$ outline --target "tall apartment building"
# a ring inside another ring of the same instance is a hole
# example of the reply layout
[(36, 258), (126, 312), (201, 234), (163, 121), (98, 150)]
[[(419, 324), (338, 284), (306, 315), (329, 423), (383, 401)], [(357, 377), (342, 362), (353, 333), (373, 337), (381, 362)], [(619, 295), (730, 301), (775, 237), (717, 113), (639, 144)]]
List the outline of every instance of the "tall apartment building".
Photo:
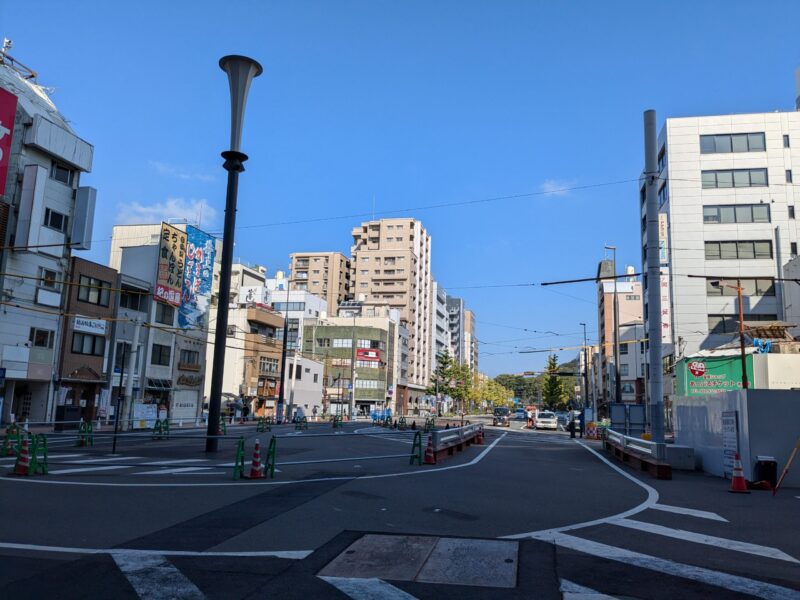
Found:
[[(599, 364), (600, 396), (598, 400), (598, 406), (610, 401), (619, 402), (623, 400), (614, 398), (616, 391), (614, 353), (614, 292), (615, 286), (613, 280), (605, 280), (598, 283), (598, 318)], [(642, 283), (634, 280), (626, 281), (621, 279), (616, 282), (617, 299), (620, 333), (624, 324), (643, 323)], [(614, 276), (612, 260), (603, 260), (598, 266), (598, 276)], [(621, 384), (626, 382), (627, 376), (620, 375)], [(623, 345), (620, 345), (620, 364), (622, 361)], [(626, 272), (631, 273), (632, 269), (628, 267)], [(630, 399), (629, 395), (624, 398)]]
[(465, 309), (463, 299), (448, 295), (446, 303), (449, 321), (449, 329), (451, 341), (451, 353), (457, 363), (464, 364), (464, 315)]
[[(677, 360), (703, 349), (713, 348), (732, 340), (738, 329), (737, 290), (728, 287), (740, 279), (744, 290), (743, 309), (745, 322), (785, 320), (786, 287), (796, 284), (774, 280), (783, 276), (785, 264), (798, 254), (798, 229), (796, 217), (798, 194), (793, 182), (796, 160), (800, 177), (800, 111), (763, 113), (666, 119), (658, 140), (661, 267), (663, 363), (668, 374)], [(643, 262), (646, 258), (646, 248), (644, 187), (642, 182), (641, 201)], [(673, 377), (666, 377), (664, 394), (671, 393)], [(711, 282), (716, 278), (726, 278), (719, 287)], [(708, 278), (691, 278), (690, 274)]]
[(423, 396), (430, 377), (431, 361), (431, 327), (433, 327), (432, 290), (430, 266), (431, 248), (431, 239), (419, 220), (407, 218), (373, 220), (352, 229), (353, 241), (352, 252), (353, 294), (356, 300), (367, 306), (387, 305), (400, 311), (401, 323), (409, 331), (408, 362), (408, 391), (410, 404)]
[(79, 137), (48, 97), (46, 89), (35, 83), (35, 73), (18, 70), (4, 49), (0, 54), (0, 205), (0, 248), (0, 282), (0, 298), (3, 304), (0, 319), (0, 368), (4, 369), (4, 384), (0, 384), (0, 422), (12, 419), (38, 421), (52, 418), (57, 389), (55, 384), (60, 378), (57, 349), (62, 346), (63, 320), (61, 315), (62, 297), (73, 250), (88, 250), (91, 245), (96, 189), (81, 185), (81, 176), (92, 169), (93, 147)]
[(304, 290), (325, 299), (327, 303), (327, 315), (336, 316), (338, 304), (346, 300), (352, 299), (351, 280), (351, 260), (340, 252), (291, 253), (290, 282), (291, 290)]
[(432, 280), (432, 306), (433, 310), (431, 332), (431, 372), (437, 368), (439, 354), (447, 350), (452, 356), (449, 314), (447, 308), (447, 301), (448, 297), (445, 290), (434, 280)]
[(464, 361), (470, 368), (473, 372), (478, 373), (478, 342), (476, 336), (475, 321), (474, 312), (468, 309), (464, 311), (464, 332), (463, 349)]

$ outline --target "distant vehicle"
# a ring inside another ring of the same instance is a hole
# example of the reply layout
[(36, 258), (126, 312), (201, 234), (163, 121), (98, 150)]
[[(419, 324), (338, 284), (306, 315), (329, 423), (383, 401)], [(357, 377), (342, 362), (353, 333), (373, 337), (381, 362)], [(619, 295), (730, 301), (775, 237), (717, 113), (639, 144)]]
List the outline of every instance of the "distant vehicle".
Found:
[(569, 417), (569, 413), (565, 411), (559, 411), (555, 413), (557, 419), (558, 425), (566, 429), (568, 422)]
[(510, 426), (510, 410), (506, 407), (495, 407), (493, 413), (493, 426)]
[(558, 430), (558, 423), (556, 415), (552, 412), (546, 411), (542, 411), (536, 416), (535, 425), (536, 429), (545, 429)]
[(524, 409), (520, 408), (515, 410), (515, 414), (514, 419), (517, 420), (526, 420), (527, 418), (526, 412)]

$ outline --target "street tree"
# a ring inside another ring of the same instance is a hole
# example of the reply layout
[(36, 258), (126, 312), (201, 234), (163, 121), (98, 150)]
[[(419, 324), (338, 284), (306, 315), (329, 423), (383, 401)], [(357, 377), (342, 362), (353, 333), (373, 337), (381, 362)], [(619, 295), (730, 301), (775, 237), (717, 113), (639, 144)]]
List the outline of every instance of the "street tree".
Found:
[(551, 410), (562, 410), (566, 409), (569, 395), (565, 387), (564, 382), (559, 374), (558, 365), (558, 358), (556, 354), (552, 354), (548, 357), (547, 362), (543, 391), (543, 400), (546, 406)]

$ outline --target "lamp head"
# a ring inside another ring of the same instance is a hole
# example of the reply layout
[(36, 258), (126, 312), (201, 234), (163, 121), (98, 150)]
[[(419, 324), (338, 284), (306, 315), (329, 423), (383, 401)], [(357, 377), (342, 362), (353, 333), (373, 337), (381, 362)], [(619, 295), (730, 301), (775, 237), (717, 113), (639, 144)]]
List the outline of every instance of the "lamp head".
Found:
[(248, 57), (237, 55), (230, 55), (222, 57), (219, 62), (220, 68), (228, 74), (231, 97), (231, 135), (230, 150), (241, 153), (241, 141), (245, 109), (247, 97), (252, 80), (263, 72), (261, 65), (256, 61)]

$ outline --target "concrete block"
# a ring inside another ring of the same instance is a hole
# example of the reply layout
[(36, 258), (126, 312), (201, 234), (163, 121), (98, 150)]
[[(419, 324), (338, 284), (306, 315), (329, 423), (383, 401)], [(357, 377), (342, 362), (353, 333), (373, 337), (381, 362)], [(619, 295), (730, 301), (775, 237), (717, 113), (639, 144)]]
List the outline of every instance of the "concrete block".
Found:
[(694, 449), (688, 446), (668, 444), (666, 447), (666, 461), (671, 465), (673, 469), (694, 471), (696, 468), (694, 453)]

